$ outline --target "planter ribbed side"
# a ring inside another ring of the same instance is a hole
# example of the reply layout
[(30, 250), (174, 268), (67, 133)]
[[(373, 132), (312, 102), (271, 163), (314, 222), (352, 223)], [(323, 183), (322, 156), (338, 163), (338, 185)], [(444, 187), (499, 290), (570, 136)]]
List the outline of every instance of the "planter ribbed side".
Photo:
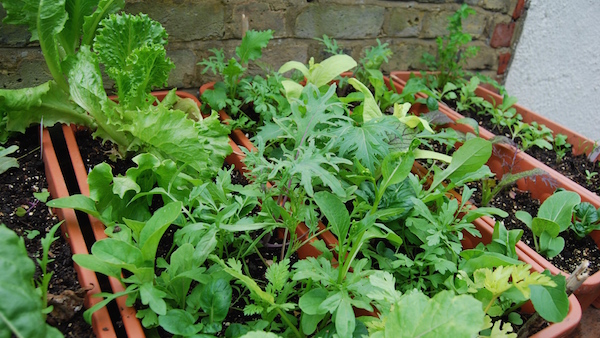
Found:
[[(539, 338), (563, 337), (577, 328), (582, 316), (582, 310), (577, 298), (573, 294), (569, 298), (569, 311), (567, 316), (561, 323), (553, 323), (541, 331), (531, 337)], [(465, 249), (473, 248), (479, 243), (489, 244), (491, 242), (493, 233), (493, 222), (488, 216), (484, 219), (480, 218), (473, 222), (475, 226), (482, 234), (482, 238), (478, 238), (471, 236), (468, 232), (464, 231), (465, 237), (462, 243)], [(238, 144), (250, 150), (256, 149), (255, 147), (245, 134), (240, 130), (233, 130), (231, 136)], [(543, 272), (545, 269), (529, 256), (523, 252), (521, 248), (517, 247), (516, 252), (520, 260), (532, 266), (531, 271)], [(321, 237), (330, 248), (337, 246), (337, 240), (331, 232), (327, 232)], [(416, 163), (411, 172), (421, 176), (425, 175), (426, 171), (423, 167)], [(199, 88), (201, 95), (205, 90), (213, 88), (215, 82), (210, 82)], [(356, 315), (370, 315), (375, 316), (375, 313), (355, 309)], [(219, 113), (222, 121), (231, 119), (222, 109)], [(532, 306), (529, 302), (529, 306), (524, 306), (523, 311), (531, 313), (534, 311)], [(317, 255), (320, 253), (310, 246), (311, 256)], [(390, 79), (385, 77), (386, 84), (390, 86)], [(298, 228), (307, 230), (305, 225), (301, 224)], [(307, 257), (300, 253), (301, 258)], [(460, 197), (457, 193), (454, 197)], [(402, 88), (395, 87), (401, 91)], [(302, 235), (298, 232), (298, 236)]]
[[(570, 179), (524, 152), (520, 151), (516, 154), (515, 163), (519, 163), (519, 167), (514, 169), (514, 173), (538, 168), (546, 172), (557, 185), (551, 186), (540, 180), (521, 179), (517, 183), (518, 188), (530, 192), (532, 197), (538, 199), (542, 202), (553, 194), (556, 188), (562, 188), (566, 190), (577, 192), (581, 197), (582, 201), (591, 203), (596, 208), (600, 208), (600, 197), (579, 185)], [(573, 153), (578, 154), (585, 150), (590, 151), (590, 147), (584, 146), (594, 142), (576, 133), (555, 123), (543, 118), (538, 119), (538, 115), (518, 105), (514, 105), (518, 112), (527, 114), (527, 121), (537, 121), (552, 129), (555, 133), (562, 133), (568, 136), (568, 140), (573, 144)], [(600, 307), (600, 271), (588, 278), (575, 293), (584, 311), (594, 301)], [(515, 148), (504, 144), (495, 144), (494, 153), (488, 162), (491, 171), (500, 177), (504, 174), (502, 158), (512, 158), (515, 152)], [(568, 277), (568, 273), (563, 272), (520, 240), (518, 247), (543, 267), (550, 270), (554, 274), (561, 273)], [(392, 77), (398, 90), (401, 91), (412, 72), (392, 72)], [(455, 122), (465, 117), (441, 103), (438, 109)], [(501, 103), (501, 97), (495, 96), (490, 91), (480, 87), (477, 92), (483, 94), (484, 99)], [(454, 123), (449, 126), (457, 131), (474, 133), (473, 127), (464, 124)], [(488, 140), (496, 136), (496, 135), (483, 128), (479, 127), (479, 136)], [(598, 246), (600, 246), (600, 230), (595, 230), (590, 235)], [(415, 111), (420, 112), (426, 112), (427, 108), (422, 105), (416, 104)], [(424, 94), (418, 93), (418, 97), (427, 98)], [(419, 72), (413, 74), (420, 76)]]
[[(45, 167), (45, 172), (49, 187), (49, 191), (53, 198), (57, 198), (66, 197), (70, 195), (65, 182), (65, 178), (62, 172), (49, 131), (45, 129), (42, 136), (43, 150), (43, 159)], [(73, 209), (55, 209), (54, 211), (63, 222), (61, 226), (62, 234), (67, 240), (71, 248), (72, 254), (89, 254), (86, 244), (78, 219)], [(102, 300), (93, 296), (101, 291), (99, 282), (95, 272), (81, 267), (74, 263), (74, 265), (80, 285), (84, 288), (88, 290), (85, 297), (85, 307), (89, 308)], [(92, 324), (94, 332), (97, 337), (116, 337), (116, 333), (107, 309), (103, 308), (92, 315)], [(65, 126), (62, 130), (69, 131), (70, 129)], [(57, 156), (66, 156), (63, 152)]]

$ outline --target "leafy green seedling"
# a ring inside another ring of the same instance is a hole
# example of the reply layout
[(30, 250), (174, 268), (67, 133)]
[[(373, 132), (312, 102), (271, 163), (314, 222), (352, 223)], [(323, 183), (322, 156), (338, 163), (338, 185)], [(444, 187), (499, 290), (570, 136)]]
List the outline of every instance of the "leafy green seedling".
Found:
[(242, 102), (238, 96), (240, 85), (239, 81), (245, 74), (250, 61), (254, 61), (262, 57), (262, 51), (266, 47), (273, 36), (273, 30), (268, 30), (262, 31), (248, 30), (244, 36), (240, 44), (235, 50), (236, 56), (226, 60), (223, 49), (209, 49), (214, 55), (197, 64), (204, 66), (202, 73), (205, 73), (210, 70), (214, 74), (222, 77), (223, 81), (215, 84), (214, 89), (205, 91), (201, 96), (202, 101), (208, 103), (205, 109), (209, 109), (206, 113), (210, 113), (210, 109), (220, 110), (227, 107), (229, 111), (234, 117), (238, 117)]
[(422, 62), (426, 65), (428, 69), (439, 72), (436, 81), (435, 88), (439, 89), (443, 89), (449, 81), (457, 83), (463, 78), (464, 74), (463, 68), (469, 58), (474, 57), (480, 48), (473, 46), (465, 47), (472, 39), (471, 35), (463, 31), (463, 20), (472, 14), (476, 14), (475, 10), (469, 8), (467, 4), (463, 4), (453, 15), (449, 17), (448, 28), (449, 35), (436, 38), (437, 50), (436, 57), (426, 52), (422, 58)]
[(590, 171), (586, 169), (585, 171), (586, 175), (586, 182), (590, 185), (594, 177), (598, 175), (598, 172), (592, 171)]
[(574, 231), (579, 238), (583, 238), (595, 230), (600, 230), (600, 209), (596, 209), (593, 205), (587, 202), (583, 202), (575, 206), (575, 210), (572, 225), (571, 223), (570, 229)]
[(572, 146), (568, 143), (566, 135), (558, 133), (554, 138), (553, 144), (553, 148), (556, 154), (556, 163), (560, 163)]
[(516, 212), (515, 216), (524, 223), (532, 230), (535, 249), (538, 253), (542, 254), (549, 258), (556, 256), (563, 250), (565, 243), (564, 239), (558, 235), (570, 227), (573, 210), (581, 201), (581, 197), (577, 193), (569, 191), (559, 191), (546, 199), (539, 209), (536, 217), (532, 217), (529, 213), (521, 210)]

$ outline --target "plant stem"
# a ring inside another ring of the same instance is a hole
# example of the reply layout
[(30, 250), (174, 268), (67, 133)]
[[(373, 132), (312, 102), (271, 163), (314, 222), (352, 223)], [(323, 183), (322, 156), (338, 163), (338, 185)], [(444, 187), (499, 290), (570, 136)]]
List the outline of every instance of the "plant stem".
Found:
[(287, 316), (287, 314), (282, 311), (281, 310), (280, 308), (276, 307), (276, 310), (283, 320), (294, 333), (296, 337), (303, 338), (305, 337), (291, 322)]

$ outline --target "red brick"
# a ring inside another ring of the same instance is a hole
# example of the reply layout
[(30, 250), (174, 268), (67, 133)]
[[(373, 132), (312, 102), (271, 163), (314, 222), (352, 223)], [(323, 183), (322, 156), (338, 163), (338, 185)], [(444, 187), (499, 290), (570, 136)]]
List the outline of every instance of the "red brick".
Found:
[(509, 47), (510, 45), (515, 27), (515, 22), (509, 23), (503, 23), (497, 24), (494, 30), (492, 37), (490, 41), (490, 45), (492, 48), (505, 47)]
[(498, 58), (498, 69), (497, 74), (502, 75), (500, 74), (504, 74), (507, 68), (509, 62), (511, 58), (511, 53), (503, 53), (505, 54), (500, 54)]
[(512, 17), (515, 21), (516, 20), (521, 17), (521, 16), (524, 12), (525, 6), (525, 0), (518, 0), (518, 1), (513, 12)]

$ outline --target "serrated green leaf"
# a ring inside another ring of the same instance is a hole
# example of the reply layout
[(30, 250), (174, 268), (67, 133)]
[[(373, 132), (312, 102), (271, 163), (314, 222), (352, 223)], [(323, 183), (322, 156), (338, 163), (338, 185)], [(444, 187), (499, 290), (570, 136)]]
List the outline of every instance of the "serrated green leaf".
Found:
[(242, 40), (240, 46), (236, 47), (236, 53), (240, 59), (240, 64), (247, 64), (251, 60), (256, 60), (262, 56), (262, 49), (266, 47), (273, 36), (273, 31), (271, 30), (262, 31), (248, 30)]

